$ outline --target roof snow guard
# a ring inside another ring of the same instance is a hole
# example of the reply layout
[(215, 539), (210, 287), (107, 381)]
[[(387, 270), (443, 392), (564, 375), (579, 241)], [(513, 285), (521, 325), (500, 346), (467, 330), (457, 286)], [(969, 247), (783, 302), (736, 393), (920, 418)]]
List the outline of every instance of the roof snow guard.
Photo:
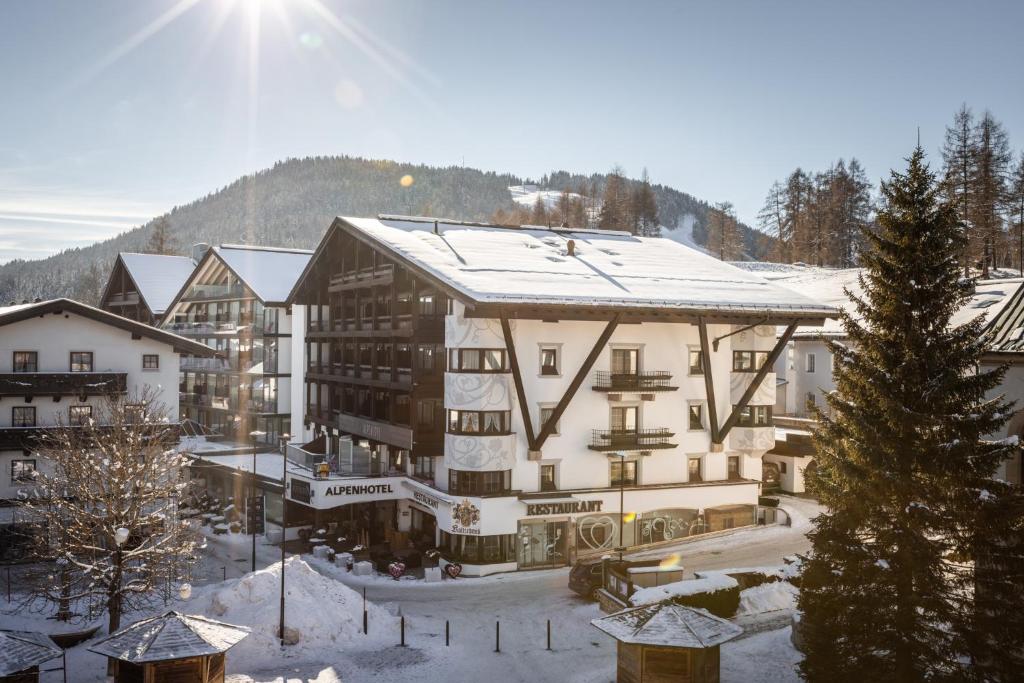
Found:
[(59, 647), (46, 635), (41, 633), (6, 630), (0, 630), (0, 676), (9, 676), (33, 668), (62, 655), (63, 650)]
[(669, 239), (636, 236), (625, 232), (534, 226), (507, 226), (399, 216), (381, 216), (377, 218), (337, 217), (289, 297), (290, 302), (303, 303), (310, 291), (303, 285), (339, 229), (404, 265), (472, 309), (508, 311), (517, 307), (544, 307), (698, 315), (738, 315), (785, 320), (821, 320), (837, 315), (836, 309)]
[(209, 619), (201, 616), (185, 615), (175, 611), (169, 611), (163, 615), (141, 620), (95, 643), (88, 648), (92, 652), (135, 664), (148, 663), (184, 658), (214, 655), (224, 652), (249, 635), (251, 629)]
[(591, 624), (621, 642), (643, 645), (701, 649), (717, 646), (740, 635), (744, 629), (703, 609), (673, 604), (659, 604), (627, 609), (592, 621)]

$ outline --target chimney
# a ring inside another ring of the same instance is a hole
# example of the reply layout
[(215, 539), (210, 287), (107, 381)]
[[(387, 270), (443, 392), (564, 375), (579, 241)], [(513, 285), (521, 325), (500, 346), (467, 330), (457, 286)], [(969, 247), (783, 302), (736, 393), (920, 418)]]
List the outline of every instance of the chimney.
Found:
[(566, 242), (567, 250), (567, 256), (575, 256), (575, 244), (574, 240), (570, 239)]
[(192, 260), (197, 263), (198, 263), (209, 249), (210, 245), (209, 244), (200, 242), (193, 245), (191, 251)]
[(440, 234), (437, 220), (434, 220), (433, 225), (433, 230), (434, 234)]

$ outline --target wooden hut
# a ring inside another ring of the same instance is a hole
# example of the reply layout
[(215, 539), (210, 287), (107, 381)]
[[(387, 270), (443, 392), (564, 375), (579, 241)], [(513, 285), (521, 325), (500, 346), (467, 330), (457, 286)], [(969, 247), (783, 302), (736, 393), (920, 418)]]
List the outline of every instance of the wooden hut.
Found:
[(113, 662), (112, 671), (116, 683), (223, 683), (225, 675), (225, 652), (248, 635), (251, 629), (201, 617), (170, 611), (163, 615), (139, 621), (90, 646), (89, 650), (108, 657)]
[(40, 633), (6, 630), (0, 630), (0, 681), (7, 683), (37, 683), (39, 679), (39, 665), (63, 655), (63, 651), (47, 635)]
[(720, 666), (720, 645), (742, 633), (741, 628), (704, 610), (673, 604), (658, 604), (624, 610), (592, 621), (592, 625), (618, 640), (617, 665), (617, 683), (718, 683)]

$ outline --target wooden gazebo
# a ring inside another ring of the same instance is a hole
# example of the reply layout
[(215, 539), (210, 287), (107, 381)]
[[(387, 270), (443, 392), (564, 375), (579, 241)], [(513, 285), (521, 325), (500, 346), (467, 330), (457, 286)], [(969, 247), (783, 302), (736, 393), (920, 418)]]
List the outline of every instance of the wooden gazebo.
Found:
[(743, 629), (704, 610), (673, 604), (659, 604), (628, 609), (591, 621), (592, 625), (618, 640), (617, 665), (617, 683), (718, 683), (720, 667), (720, 645), (742, 633)]
[(41, 633), (7, 630), (0, 630), (0, 681), (7, 683), (36, 683), (39, 679), (39, 665), (62, 656), (63, 652), (47, 635)]
[(108, 657), (113, 663), (112, 671), (116, 683), (223, 683), (225, 674), (225, 652), (249, 634), (249, 628), (229, 624), (197, 616), (170, 611), (162, 615), (139, 621), (93, 644), (88, 650)]

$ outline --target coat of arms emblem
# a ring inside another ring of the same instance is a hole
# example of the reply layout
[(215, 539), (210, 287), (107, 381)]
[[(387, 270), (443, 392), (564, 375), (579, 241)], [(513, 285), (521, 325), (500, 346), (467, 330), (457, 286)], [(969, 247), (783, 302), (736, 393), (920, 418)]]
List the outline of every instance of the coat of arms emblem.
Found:
[(453, 507), (452, 514), (454, 519), (461, 527), (472, 527), (479, 523), (480, 519), (480, 510), (467, 499), (462, 499), (464, 500)]

